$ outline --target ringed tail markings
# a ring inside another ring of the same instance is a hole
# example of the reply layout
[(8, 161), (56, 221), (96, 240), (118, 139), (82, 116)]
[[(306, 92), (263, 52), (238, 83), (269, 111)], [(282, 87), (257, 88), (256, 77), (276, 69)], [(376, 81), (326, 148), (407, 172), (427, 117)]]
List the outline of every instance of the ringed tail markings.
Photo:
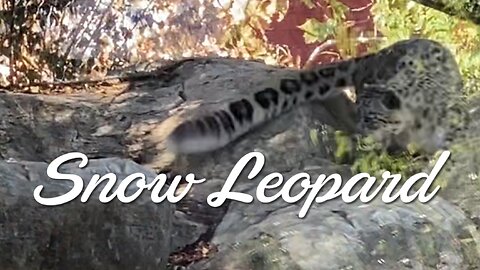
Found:
[[(167, 140), (172, 150), (181, 153), (190, 153), (214, 150), (227, 144), (252, 129), (259, 124), (275, 117), (305, 102), (315, 99), (325, 99), (327, 95), (335, 86), (343, 87), (353, 80), (345, 78), (348, 74), (335, 70), (339, 63), (309, 70), (295, 71), (278, 80), (276, 85), (265, 86), (262, 90), (255, 92), (249, 97), (244, 98), (228, 103), (225, 109), (216, 110), (205, 116), (184, 122), (177, 127)], [(191, 150), (181, 144), (194, 145), (195, 140), (202, 141), (206, 144)], [(343, 70), (349, 70), (354, 61), (342, 63)], [(214, 140), (219, 140), (216, 145)]]

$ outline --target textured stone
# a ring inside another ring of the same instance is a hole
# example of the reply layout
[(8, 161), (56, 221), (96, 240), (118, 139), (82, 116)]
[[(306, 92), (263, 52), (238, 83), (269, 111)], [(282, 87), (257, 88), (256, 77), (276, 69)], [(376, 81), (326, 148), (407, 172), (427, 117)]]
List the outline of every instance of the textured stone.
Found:
[[(289, 204), (280, 199), (270, 204), (263, 204), (257, 201), (247, 204), (236, 202), (231, 203), (227, 213), (215, 231), (213, 242), (219, 247), (219, 251), (211, 260), (197, 264), (192, 269), (314, 269), (319, 270), (342, 269), (467, 269), (480, 265), (479, 254), (479, 235), (474, 225), (461, 209), (438, 197), (426, 204), (417, 201), (407, 204), (400, 201), (385, 205), (377, 195), (377, 199), (367, 204), (356, 202), (348, 204), (339, 199), (319, 204), (315, 202), (305, 218), (301, 219), (297, 216), (303, 202)], [(339, 167), (331, 165), (320, 169), (307, 171), (315, 179), (318, 174), (323, 173), (327, 174), (343, 171)], [(256, 187), (252, 186), (245, 192), (254, 196)], [(299, 194), (299, 186), (290, 193)], [(348, 173), (344, 170), (342, 175), (348, 178)], [(285, 175), (290, 176), (293, 172)]]
[[(111, 203), (101, 204), (98, 198), (100, 188), (93, 193), (89, 201), (82, 203), (79, 198), (60, 206), (43, 206), (34, 200), (33, 191), (37, 185), (44, 185), (43, 197), (52, 197), (64, 194), (72, 187), (72, 181), (50, 180), (46, 174), (47, 163), (38, 162), (18, 162), (8, 163), (0, 160), (0, 270), (34, 269), (164, 269), (170, 249), (173, 209), (169, 203), (154, 204), (146, 193), (132, 203), (123, 204), (115, 198)], [(144, 173), (151, 181), (156, 177), (154, 173), (130, 161), (113, 158), (108, 159), (91, 160), (87, 167), (80, 169), (74, 163), (63, 165), (61, 171), (80, 175), (87, 184), (93, 174), (97, 173), (103, 175), (110, 172), (122, 179), (129, 174), (139, 172)], [(130, 187), (128, 195), (137, 190)]]

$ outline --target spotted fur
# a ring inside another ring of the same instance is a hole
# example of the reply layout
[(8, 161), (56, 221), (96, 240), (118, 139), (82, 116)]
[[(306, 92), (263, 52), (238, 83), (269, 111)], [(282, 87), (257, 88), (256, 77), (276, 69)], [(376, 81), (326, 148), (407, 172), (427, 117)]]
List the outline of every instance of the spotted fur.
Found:
[(270, 79), (253, 94), (230, 103), (209, 114), (185, 122), (179, 125), (168, 138), (167, 143), (169, 150), (178, 153), (195, 153), (211, 151), (223, 147), (260, 124), (307, 102), (314, 100), (326, 100), (340, 93), (346, 87), (354, 87), (356, 94), (357, 124), (358, 132), (362, 134), (371, 134), (386, 146), (403, 149), (411, 142), (415, 142), (420, 149), (430, 152), (445, 146), (448, 136), (456, 128), (451, 119), (457, 118), (458, 110), (452, 110), (452, 106), (461, 94), (462, 82), (458, 67), (450, 51), (437, 42), (424, 39), (412, 39), (398, 42), (376, 53), (333, 64), (325, 65), (309, 70), (286, 71), (276, 79)]

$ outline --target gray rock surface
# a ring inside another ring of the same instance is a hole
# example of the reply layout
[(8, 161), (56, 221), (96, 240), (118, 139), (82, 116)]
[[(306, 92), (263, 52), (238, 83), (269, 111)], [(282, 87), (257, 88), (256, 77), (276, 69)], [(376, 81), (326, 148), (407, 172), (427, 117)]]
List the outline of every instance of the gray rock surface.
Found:
[[(209, 261), (197, 264), (191, 269), (426, 269), (469, 269), (480, 265), (478, 240), (479, 234), (475, 227), (461, 209), (438, 197), (427, 204), (423, 204), (416, 201), (406, 205), (400, 201), (389, 204), (382, 203), (379, 196), (373, 202), (366, 204), (356, 202), (348, 204), (338, 199), (319, 204), (314, 203), (305, 218), (301, 219), (297, 217), (304, 200), (294, 204), (288, 204), (281, 199), (269, 204), (263, 204), (257, 201), (250, 204), (232, 202), (227, 213), (215, 231), (213, 242), (219, 247), (219, 252)], [(321, 172), (328, 175), (337, 172), (342, 174), (344, 181), (348, 180), (350, 175), (347, 168), (331, 164), (317, 169), (305, 170), (315, 179)], [(240, 188), (245, 192), (254, 196), (259, 179), (254, 179), (250, 184), (250, 188)], [(299, 171), (284, 174), (286, 179)], [(290, 194), (298, 194), (300, 190), (298, 186)]]
[(469, 103), (469, 107), (471, 114), (471, 122), (468, 129), (463, 136), (456, 139), (455, 144), (451, 150), (451, 157), (444, 170), (439, 181), (443, 187), (442, 189), (441, 196), (452, 203), (462, 208), (470, 219), (476, 224), (477, 228), (480, 228), (480, 153), (479, 144), (480, 146), (480, 97), (473, 97)]
[[(170, 250), (173, 210), (173, 206), (167, 203), (155, 204), (151, 202), (149, 193), (145, 192), (141, 197), (129, 204), (122, 204), (117, 199), (105, 204), (100, 203), (98, 198), (104, 181), (86, 203), (80, 202), (80, 196), (75, 200), (60, 206), (43, 206), (34, 200), (33, 191), (39, 185), (44, 185), (43, 197), (54, 197), (65, 194), (73, 187), (72, 181), (52, 180), (46, 174), (48, 164), (41, 162), (16, 162), (8, 163), (0, 160), (0, 244), (0, 269), (10, 270), (31, 269), (164, 269)], [(115, 173), (118, 178), (114, 191), (122, 179), (133, 173), (144, 173), (147, 177), (147, 182), (152, 181), (156, 175), (152, 172), (133, 162), (116, 158), (91, 160), (86, 168), (78, 169), (78, 163), (65, 164), (59, 172), (79, 175), (87, 185), (94, 174), (104, 175), (108, 173)], [(138, 189), (130, 185), (127, 195), (132, 194)]]

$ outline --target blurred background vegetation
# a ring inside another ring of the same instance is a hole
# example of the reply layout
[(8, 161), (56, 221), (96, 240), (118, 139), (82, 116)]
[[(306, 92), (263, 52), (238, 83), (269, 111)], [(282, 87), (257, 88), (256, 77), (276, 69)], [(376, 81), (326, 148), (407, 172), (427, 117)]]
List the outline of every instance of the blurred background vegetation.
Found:
[[(198, 56), (226, 56), (261, 60), (268, 64), (304, 68), (320, 63), (345, 59), (376, 50), (399, 40), (414, 37), (422, 37), (437, 40), (449, 47), (456, 56), (467, 84), (468, 96), (477, 93), (480, 71), (480, 7), (475, 0), (361, 0), (180, 0), (0, 0), (0, 87), (32, 92), (32, 86), (47, 86), (52, 83), (83, 79), (102, 79), (132, 66), (135, 71), (139, 65)], [(283, 32), (286, 28), (295, 35), (295, 30), (302, 36), (302, 40), (281, 43)], [(288, 21), (288, 16), (297, 18)]]

